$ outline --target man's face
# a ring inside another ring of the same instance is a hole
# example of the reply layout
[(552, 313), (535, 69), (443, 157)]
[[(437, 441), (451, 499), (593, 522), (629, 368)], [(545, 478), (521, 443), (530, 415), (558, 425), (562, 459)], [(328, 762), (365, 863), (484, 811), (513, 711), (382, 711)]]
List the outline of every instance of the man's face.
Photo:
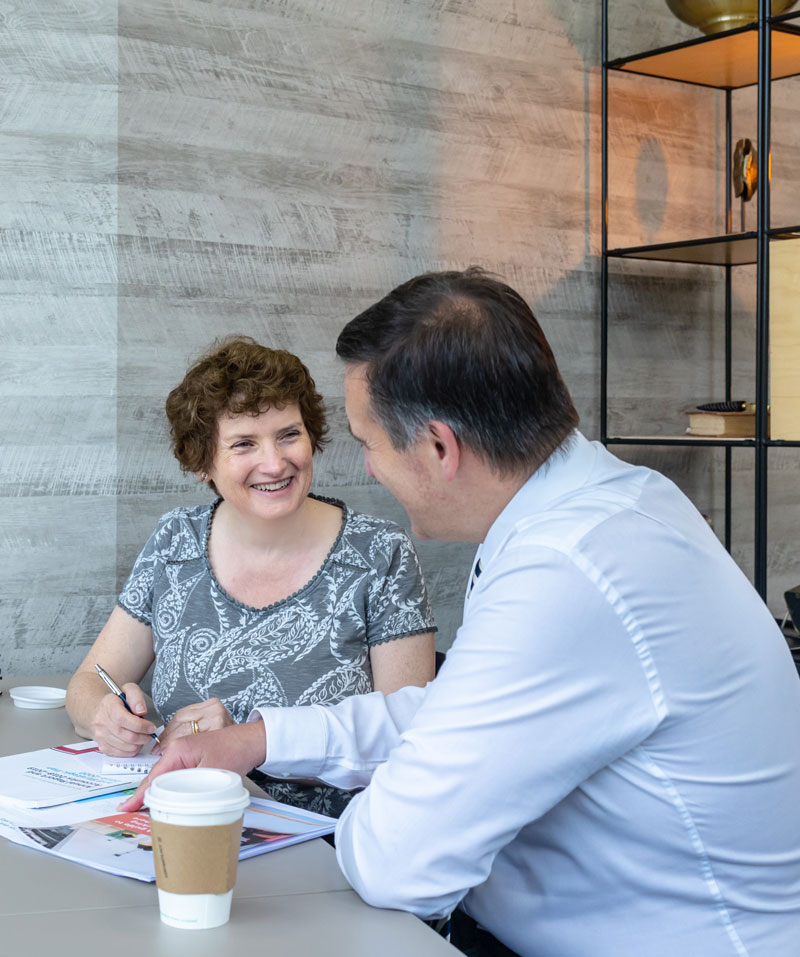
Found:
[(345, 403), (351, 434), (362, 445), (366, 471), (392, 493), (408, 513), (413, 533), (420, 538), (436, 538), (438, 523), (435, 519), (437, 508), (434, 484), (423, 442), (418, 442), (403, 451), (395, 451), (389, 437), (373, 414), (366, 377), (366, 364), (354, 363), (347, 366), (345, 374)]

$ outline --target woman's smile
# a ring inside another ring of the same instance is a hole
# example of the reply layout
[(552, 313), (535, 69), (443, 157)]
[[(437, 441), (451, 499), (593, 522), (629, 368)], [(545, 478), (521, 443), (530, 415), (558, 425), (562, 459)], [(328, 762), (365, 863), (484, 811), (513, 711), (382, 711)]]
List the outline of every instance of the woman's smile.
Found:
[(292, 480), (292, 476), (278, 482), (254, 484), (251, 487), (260, 492), (272, 493), (281, 491), (287, 487)]
[(282, 408), (270, 407), (257, 414), (222, 414), (217, 423), (217, 448), (209, 475), (227, 506), (249, 519), (281, 520), (293, 515), (301, 508), (307, 497), (313, 474), (311, 441), (297, 405), (288, 405)]

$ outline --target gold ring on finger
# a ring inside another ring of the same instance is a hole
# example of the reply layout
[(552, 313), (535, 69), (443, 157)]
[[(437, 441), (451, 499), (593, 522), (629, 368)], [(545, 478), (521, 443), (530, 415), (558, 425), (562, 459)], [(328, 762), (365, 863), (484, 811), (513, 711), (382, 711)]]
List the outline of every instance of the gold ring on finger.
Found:
[(194, 719), (190, 721), (191, 731), (192, 734), (198, 734), (200, 731), (198, 721)]

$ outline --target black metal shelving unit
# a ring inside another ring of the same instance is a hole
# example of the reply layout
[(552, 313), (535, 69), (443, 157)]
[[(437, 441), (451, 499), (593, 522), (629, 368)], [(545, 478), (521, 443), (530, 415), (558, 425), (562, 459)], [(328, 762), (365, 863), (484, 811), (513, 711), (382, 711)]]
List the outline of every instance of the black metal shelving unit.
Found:
[[(800, 441), (770, 440), (768, 422), (769, 382), (769, 250), (771, 241), (800, 236), (800, 225), (771, 228), (769, 175), (759, 175), (757, 229), (749, 232), (733, 233), (731, 205), (732, 91), (748, 86), (758, 85), (758, 150), (761, 162), (770, 156), (771, 112), (771, 82), (800, 74), (800, 10), (771, 17), (769, 0), (759, 0), (758, 20), (747, 26), (609, 61), (608, 0), (602, 0), (602, 134), (601, 385), (600, 406), (601, 440), (605, 445), (652, 446), (705, 446), (725, 449), (725, 548), (731, 548), (731, 450), (735, 447), (753, 448), (755, 457), (754, 476), (754, 585), (766, 601), (767, 583), (767, 494), (768, 450), (772, 447), (800, 447)], [(724, 270), (725, 294), (725, 399), (732, 399), (731, 270), (739, 265), (757, 265), (756, 348), (756, 432), (754, 438), (704, 438), (688, 436), (612, 436), (608, 434), (608, 388), (609, 260), (613, 258), (697, 264)], [(720, 90), (725, 96), (726, 204), (726, 234), (680, 242), (608, 249), (608, 75), (618, 72), (644, 75)]]

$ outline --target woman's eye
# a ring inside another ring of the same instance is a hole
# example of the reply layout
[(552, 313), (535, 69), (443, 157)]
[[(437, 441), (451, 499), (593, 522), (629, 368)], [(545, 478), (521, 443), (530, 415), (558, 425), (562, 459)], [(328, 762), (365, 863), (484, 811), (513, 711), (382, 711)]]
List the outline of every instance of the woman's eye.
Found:
[(237, 449), (244, 448), (248, 448), (253, 444), (249, 441), (245, 441), (236, 442), (233, 447)]
[(298, 437), (300, 434), (299, 430), (291, 430), (282, 436), (283, 439), (292, 439)]

